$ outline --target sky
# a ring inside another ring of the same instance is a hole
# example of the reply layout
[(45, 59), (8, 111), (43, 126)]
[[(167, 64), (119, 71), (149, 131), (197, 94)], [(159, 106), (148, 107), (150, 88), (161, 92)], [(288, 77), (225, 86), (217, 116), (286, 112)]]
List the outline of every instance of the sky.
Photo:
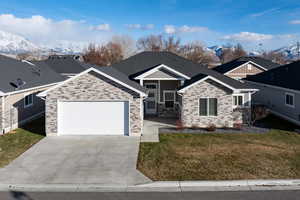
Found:
[(59, 0), (0, 0), (0, 30), (22, 35), (37, 44), (54, 45), (62, 41), (86, 44), (91, 42), (98, 43), (104, 43), (110, 40), (114, 35), (126, 35), (136, 39), (153, 34), (159, 34), (179, 37), (183, 42), (200, 41), (207, 46), (241, 43), (247, 50), (274, 49), (293, 44), (300, 40), (300, 0), (294, 0), (180, 0)]

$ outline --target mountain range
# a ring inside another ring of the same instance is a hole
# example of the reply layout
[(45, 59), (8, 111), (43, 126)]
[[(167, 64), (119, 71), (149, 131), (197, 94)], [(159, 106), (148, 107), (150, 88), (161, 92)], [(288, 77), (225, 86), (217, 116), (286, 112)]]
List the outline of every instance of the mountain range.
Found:
[[(36, 44), (29, 40), (19, 35), (3, 31), (0, 30), (0, 54), (12, 55), (16, 55), (22, 53), (33, 53), (41, 55), (47, 55), (55, 53), (58, 54), (80, 54), (88, 45), (87, 43), (81, 42), (60, 41), (55, 45), (40, 45)], [(283, 53), (287, 59), (294, 59), (299, 57), (298, 53), (300, 48), (298, 44), (289, 46), (283, 47), (273, 51), (279, 53)], [(206, 50), (211, 53), (213, 53), (217, 56), (220, 56), (223, 50), (227, 48), (233, 48), (228, 46), (220, 45), (214, 45), (216, 46), (207, 47)], [(262, 53), (258, 51), (253, 51), (249, 53), (248, 51), (249, 55), (256, 56)]]

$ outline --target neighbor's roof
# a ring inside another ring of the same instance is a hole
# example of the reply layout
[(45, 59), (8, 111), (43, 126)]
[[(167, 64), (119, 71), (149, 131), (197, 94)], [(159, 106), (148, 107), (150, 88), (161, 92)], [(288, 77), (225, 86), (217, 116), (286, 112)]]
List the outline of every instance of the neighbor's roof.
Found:
[[(62, 76), (53, 71), (52, 69), (47, 66), (33, 64), (27, 61), (21, 61), (1, 55), (0, 56), (0, 89), (3, 93), (12, 92), (19, 90), (28, 89), (33, 87), (37, 87), (54, 83), (60, 82), (66, 80)], [(15, 87), (18, 79), (26, 83), (18, 88)]]
[(232, 70), (250, 61), (262, 67), (267, 70), (269, 70), (277, 67), (280, 66), (280, 65), (271, 61), (260, 57), (248, 56), (243, 56), (245, 57), (241, 57), (226, 63), (218, 66), (212, 69), (218, 72), (223, 74)]
[(298, 61), (285, 65), (279, 67), (256, 75), (245, 78), (245, 80), (247, 80), (275, 86), (296, 90), (300, 90), (300, 78), (299, 80), (300, 74), (300, 61)]
[(206, 67), (188, 60), (173, 53), (169, 52), (150, 52), (146, 51), (138, 54), (122, 61), (118, 63), (112, 65), (112, 67), (125, 74), (131, 79), (162, 64), (163, 64), (191, 78), (191, 79), (187, 81), (183, 87), (186, 87), (191, 84), (195, 82), (208, 76), (211, 76), (237, 89), (251, 89), (251, 87), (246, 84), (236, 80), (232, 79)]
[(46, 64), (50, 67), (56, 72), (62, 74), (77, 74), (87, 69), (83, 68), (79, 61), (75, 58), (77, 56), (71, 55), (53, 55), (48, 57), (48, 59), (41, 61), (33, 62), (36, 63), (42, 63)]

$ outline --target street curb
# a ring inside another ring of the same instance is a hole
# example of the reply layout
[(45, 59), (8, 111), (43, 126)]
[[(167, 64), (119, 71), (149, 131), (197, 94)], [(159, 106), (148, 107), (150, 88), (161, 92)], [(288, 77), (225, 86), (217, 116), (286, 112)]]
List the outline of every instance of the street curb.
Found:
[(177, 192), (200, 191), (250, 191), (273, 190), (300, 190), (300, 179), (295, 179), (291, 180), (247, 180), (225, 181), (160, 181), (144, 184), (126, 186), (128, 185), (116, 185), (94, 184), (0, 184), (0, 191), (20, 191), (43, 192)]

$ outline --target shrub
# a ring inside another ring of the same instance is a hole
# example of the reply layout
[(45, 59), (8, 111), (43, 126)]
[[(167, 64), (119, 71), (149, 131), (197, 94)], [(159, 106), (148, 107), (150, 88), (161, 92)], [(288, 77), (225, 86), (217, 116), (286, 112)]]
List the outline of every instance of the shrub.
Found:
[(211, 132), (216, 131), (216, 125), (212, 124), (211, 124), (207, 126), (206, 130)]

